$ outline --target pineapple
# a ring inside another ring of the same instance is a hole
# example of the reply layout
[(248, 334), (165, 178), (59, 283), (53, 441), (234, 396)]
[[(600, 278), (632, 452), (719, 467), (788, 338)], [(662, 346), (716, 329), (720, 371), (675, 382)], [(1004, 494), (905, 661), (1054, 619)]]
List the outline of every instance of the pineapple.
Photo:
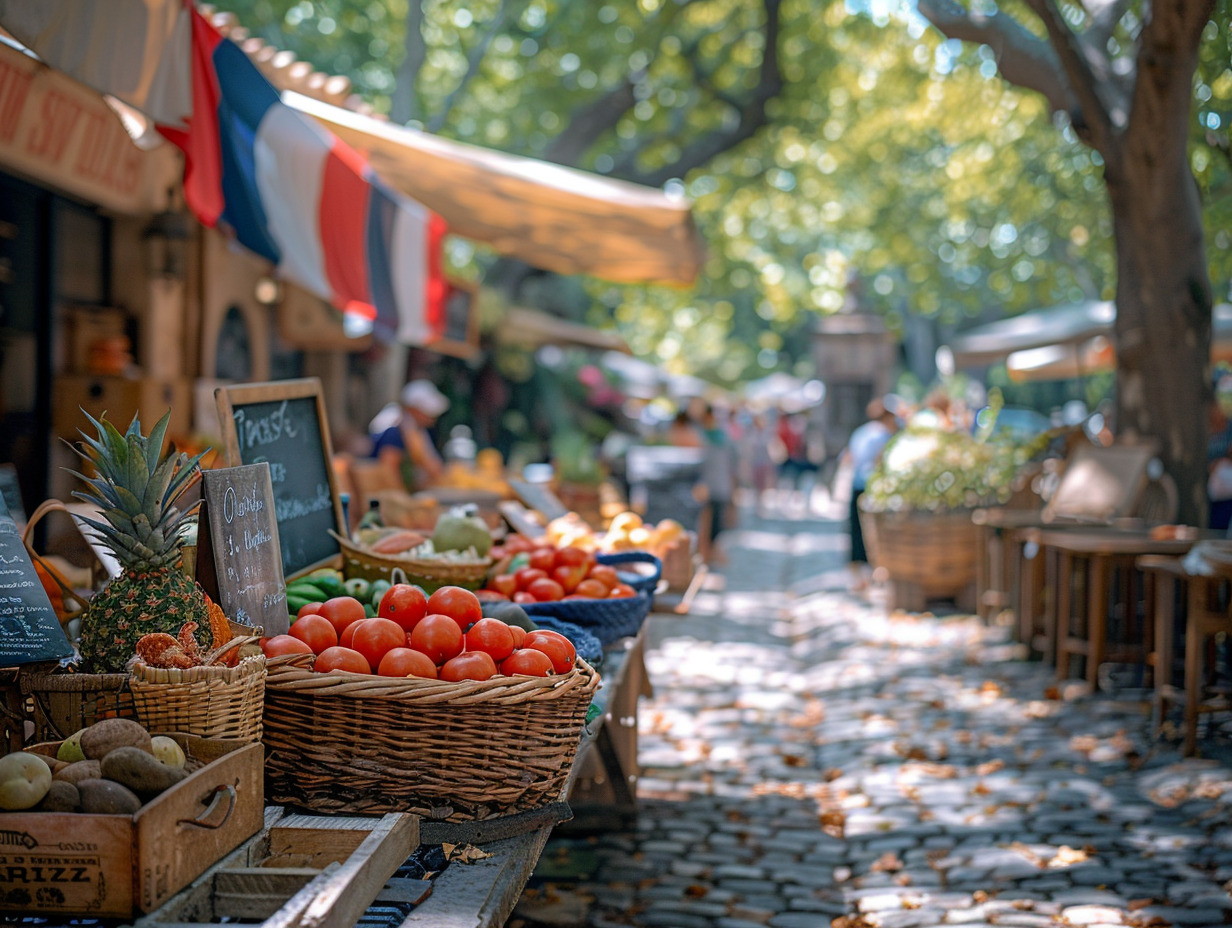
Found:
[(92, 598), (82, 622), (80, 649), (85, 671), (101, 673), (124, 672), (127, 662), (134, 656), (137, 639), (150, 632), (165, 632), (175, 636), (186, 622), (196, 622), (197, 635), (208, 635), (210, 625), (204, 592), (180, 567), (181, 549), (192, 511), (180, 512), (174, 505), (197, 471), (201, 455), (191, 458), (172, 449), (159, 457), (170, 415), (169, 410), (145, 438), (136, 415), (123, 436), (103, 415), (100, 421), (86, 415), (97, 431), (95, 438), (82, 433), (85, 447), (69, 446), (95, 469), (93, 478), (72, 470), (91, 490), (74, 492), (72, 496), (100, 507), (102, 520), (84, 519), (97, 539), (114, 554), (123, 570)]

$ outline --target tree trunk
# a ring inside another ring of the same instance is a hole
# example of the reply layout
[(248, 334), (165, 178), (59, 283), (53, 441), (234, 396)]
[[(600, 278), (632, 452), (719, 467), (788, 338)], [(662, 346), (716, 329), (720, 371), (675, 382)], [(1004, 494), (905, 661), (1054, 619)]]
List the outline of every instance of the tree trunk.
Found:
[(1107, 175), (1117, 247), (1117, 433), (1150, 436), (1158, 441), (1165, 470), (1178, 485), (1180, 523), (1205, 526), (1207, 519), (1206, 481), (1207, 412), (1211, 397), (1211, 332), (1212, 292), (1206, 265), (1201, 210), (1197, 187), (1185, 158), (1185, 138), (1139, 124), (1127, 135), (1119, 169), (1110, 164)]

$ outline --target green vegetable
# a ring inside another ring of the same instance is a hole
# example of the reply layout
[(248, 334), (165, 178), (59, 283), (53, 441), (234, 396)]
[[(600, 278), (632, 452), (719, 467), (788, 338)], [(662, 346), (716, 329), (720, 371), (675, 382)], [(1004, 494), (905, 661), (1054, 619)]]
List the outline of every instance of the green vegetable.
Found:
[(475, 513), (474, 507), (456, 507), (438, 518), (431, 540), (436, 551), (464, 551), (472, 547), (480, 557), (486, 557), (492, 545), (491, 534), (486, 522)]
[(340, 574), (335, 573), (334, 575), (322, 576), (313, 578), (313, 583), (327, 594), (326, 599), (331, 598), (349, 595)]
[(352, 578), (343, 582), (348, 595), (362, 602), (370, 601), (371, 596), (371, 585), (368, 580), (361, 578)]
[(529, 631), (535, 630), (537, 626), (520, 605), (515, 603), (503, 601), (482, 602), (482, 615), (498, 619), (508, 625), (516, 626)]
[(372, 582), (369, 595), (369, 600), (373, 606), (379, 608), (380, 602), (384, 595), (392, 585), (391, 581), (384, 579), (379, 579)]
[(318, 601), (322, 602), (333, 597), (329, 593), (315, 583), (301, 579), (289, 583), (286, 588), (288, 599), (298, 597), (308, 601)]
[(377, 608), (369, 602), (363, 603), (366, 617), (372, 618), (377, 616)]

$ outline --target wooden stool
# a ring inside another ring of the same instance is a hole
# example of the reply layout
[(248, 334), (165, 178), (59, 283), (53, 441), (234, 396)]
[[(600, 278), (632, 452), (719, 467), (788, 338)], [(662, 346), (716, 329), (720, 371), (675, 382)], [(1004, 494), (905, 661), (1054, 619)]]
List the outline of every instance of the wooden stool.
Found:
[(1184, 729), (1182, 751), (1187, 757), (1196, 751), (1198, 717), (1200, 713), (1215, 711), (1220, 708), (1227, 708), (1226, 704), (1216, 705), (1203, 699), (1206, 654), (1209, 639), (1221, 632), (1232, 633), (1232, 596), (1229, 591), (1232, 580), (1232, 568), (1218, 569), (1212, 576), (1191, 576), (1188, 586), (1184, 665), (1185, 678)]

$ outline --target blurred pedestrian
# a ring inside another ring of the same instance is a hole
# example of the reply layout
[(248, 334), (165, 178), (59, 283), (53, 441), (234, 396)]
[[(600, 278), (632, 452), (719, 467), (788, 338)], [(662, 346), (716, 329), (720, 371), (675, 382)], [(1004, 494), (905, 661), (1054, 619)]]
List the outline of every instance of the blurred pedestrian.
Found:
[(669, 444), (678, 447), (702, 448), (705, 444), (705, 439), (701, 431), (694, 423), (687, 409), (681, 408), (676, 414), (667, 431), (667, 440)]
[(762, 517), (765, 513), (766, 497), (774, 482), (775, 466), (771, 451), (775, 436), (764, 414), (759, 412), (753, 414), (738, 444), (738, 450), (744, 472), (743, 478), (754, 494), (754, 504), (756, 513)]
[(852, 489), (849, 510), (851, 545), (850, 561), (853, 590), (862, 590), (867, 584), (868, 557), (859, 520), (859, 501), (886, 445), (897, 429), (897, 419), (882, 399), (873, 399), (866, 408), (867, 421), (853, 432), (844, 453), (852, 473)]
[(706, 497), (709, 517), (703, 539), (702, 555), (710, 563), (721, 563), (721, 555), (716, 549), (716, 543), (720, 534), (728, 525), (732, 501), (736, 484), (737, 464), (737, 452), (724, 420), (712, 406), (706, 405), (702, 415), (702, 433), (705, 443), (705, 453), (702, 470), (702, 481)]
[(373, 421), (374, 437), (372, 455), (402, 477), (401, 481), (410, 492), (430, 485), (439, 478), (443, 470), (441, 457), (428, 430), (434, 425), (438, 417), (449, 408), (449, 401), (429, 380), (417, 379), (406, 384), (401, 391), (399, 405), (385, 408)]

